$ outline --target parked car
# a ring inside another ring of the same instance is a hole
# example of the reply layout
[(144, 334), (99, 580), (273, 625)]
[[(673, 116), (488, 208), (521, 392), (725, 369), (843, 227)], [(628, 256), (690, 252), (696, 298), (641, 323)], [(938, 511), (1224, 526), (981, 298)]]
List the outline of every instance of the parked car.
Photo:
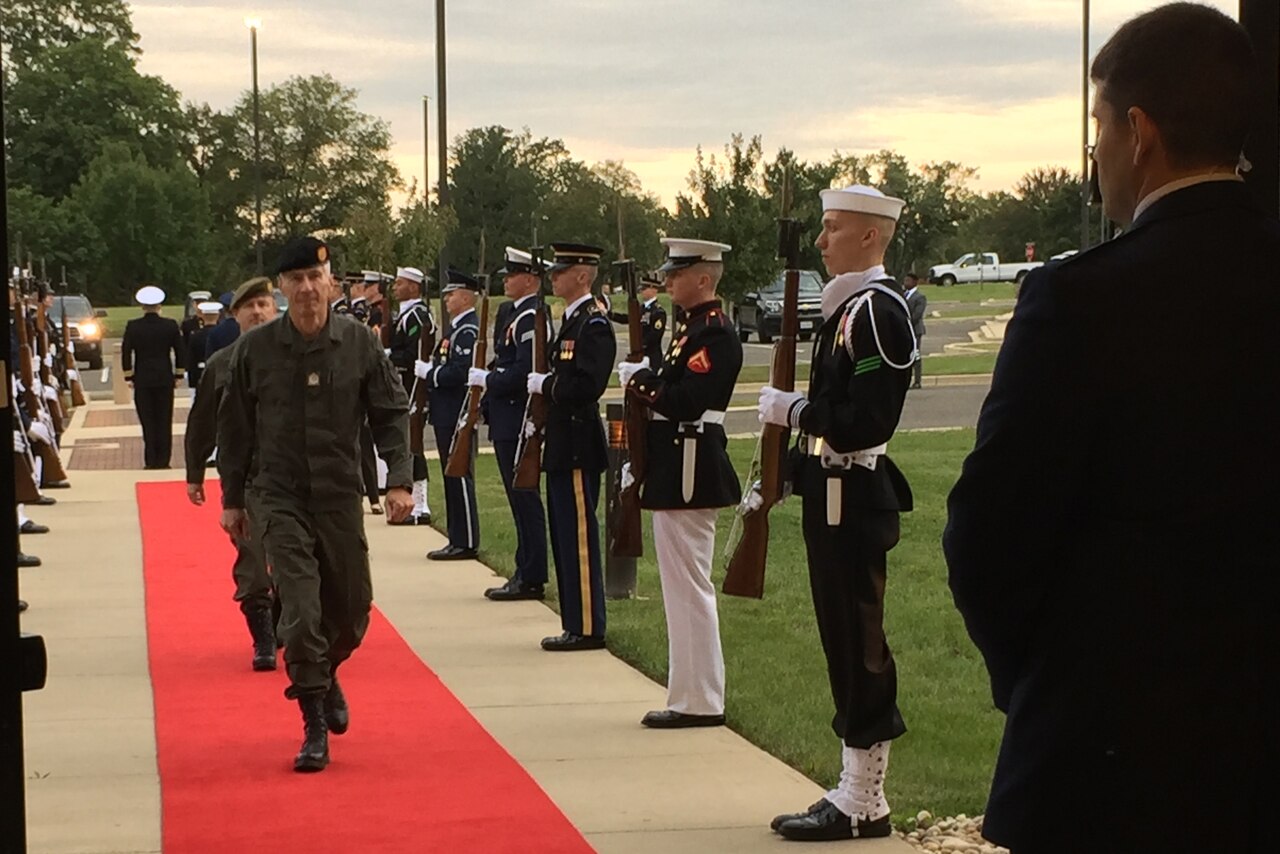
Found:
[(1044, 265), (1042, 262), (1001, 263), (997, 253), (981, 252), (962, 255), (951, 264), (936, 265), (929, 268), (928, 279), (930, 283), (946, 286), (967, 282), (1001, 282), (1010, 281), (1020, 283), (1029, 271)]
[[(762, 290), (745, 294), (734, 308), (733, 319), (741, 340), (746, 343), (751, 332), (755, 330), (761, 343), (770, 343), (781, 330), (785, 274), (780, 274), (771, 284)], [(821, 305), (822, 279), (816, 271), (800, 271), (798, 315), (798, 334), (801, 340), (809, 340), (822, 324)]]
[(100, 370), (103, 366), (102, 341), (105, 329), (100, 319), (108, 316), (106, 310), (95, 310), (86, 295), (55, 295), (52, 306), (48, 309), (48, 316), (58, 328), (59, 336), (65, 313), (76, 360), (87, 362), (90, 370)]

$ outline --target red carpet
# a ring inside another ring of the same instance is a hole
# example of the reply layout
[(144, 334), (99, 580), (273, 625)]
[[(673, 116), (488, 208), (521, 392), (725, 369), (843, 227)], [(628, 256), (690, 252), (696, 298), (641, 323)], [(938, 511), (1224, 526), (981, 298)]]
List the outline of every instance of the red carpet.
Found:
[(332, 765), (319, 775), (293, 774), (291, 760), (301, 740), (301, 719), (295, 703), (284, 700), (285, 672), (254, 673), (249, 669), (250, 644), (242, 616), (232, 599), (230, 568), (233, 551), (217, 524), (218, 485), (213, 481), (205, 507), (190, 506), (182, 483), (137, 485), (143, 543), (150, 666), (154, 690), (158, 762), (161, 784), (164, 852), (168, 853), (319, 852), (338, 854), (394, 854), (398, 852), (591, 852), (589, 845), (524, 770), (487, 733), (376, 610), (364, 644), (342, 670), (344, 688), (352, 707), (352, 729), (344, 736), (331, 736)]

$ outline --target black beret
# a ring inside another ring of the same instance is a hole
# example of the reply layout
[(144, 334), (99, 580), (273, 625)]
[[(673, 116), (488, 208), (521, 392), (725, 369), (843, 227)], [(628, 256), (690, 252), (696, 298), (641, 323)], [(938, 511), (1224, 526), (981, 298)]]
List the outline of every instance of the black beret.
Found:
[(325, 264), (330, 260), (330, 253), (327, 244), (317, 238), (309, 236), (305, 236), (292, 239), (286, 244), (281, 253), (276, 269), (276, 275), (295, 270), (305, 269)]

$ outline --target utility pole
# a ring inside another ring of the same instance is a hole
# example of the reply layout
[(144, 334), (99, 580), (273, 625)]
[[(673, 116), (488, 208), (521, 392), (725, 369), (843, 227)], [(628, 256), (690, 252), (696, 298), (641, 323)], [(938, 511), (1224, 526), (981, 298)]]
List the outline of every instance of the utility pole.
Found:
[[(438, 184), (437, 194), (439, 211), (443, 213), (449, 204), (448, 171), (446, 40), (445, 0), (435, 0), (437, 84)], [(438, 262), (438, 277), (440, 292), (440, 326), (443, 331), (448, 323), (444, 303), (443, 290), (448, 278), (448, 264), (445, 248), (442, 244)]]
[(246, 18), (245, 23), (251, 33), (251, 53), (253, 121), (255, 205), (255, 234), (256, 274), (260, 277), (264, 272), (262, 229), (262, 181), (260, 123), (260, 103), (258, 61), (258, 32), (261, 26), (261, 20), (257, 18)]

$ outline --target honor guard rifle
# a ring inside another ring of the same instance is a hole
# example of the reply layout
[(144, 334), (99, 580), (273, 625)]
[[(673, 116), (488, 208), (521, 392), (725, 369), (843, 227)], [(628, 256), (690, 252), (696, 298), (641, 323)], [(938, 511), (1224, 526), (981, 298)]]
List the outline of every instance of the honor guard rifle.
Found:
[[(24, 294), (19, 289), (18, 298), (18, 312), (15, 318), (15, 328), (18, 340), (20, 380), (23, 386), (22, 403), (33, 423), (42, 422), (47, 418), (42, 401), (35, 393), (34, 386), (36, 374), (33, 364), (31, 343), (26, 320), (26, 308), (23, 300)], [(67, 477), (56, 448), (44, 442), (33, 443), (33, 450), (38, 453), (43, 462), (42, 479), (52, 482), (65, 481)]]
[[(640, 492), (646, 473), (648, 410), (631, 399), (624, 389), (624, 451), (619, 464), (629, 464), (632, 482), (624, 489), (621, 476), (616, 479), (619, 487), (616, 511), (611, 529), (610, 552), (616, 557), (638, 558), (643, 554), (643, 541), (640, 499)], [(623, 260), (613, 264), (618, 271), (618, 277), (627, 294), (628, 330), (628, 363), (640, 363), (644, 358), (643, 331), (635, 265), (634, 260)]]
[[(45, 400), (48, 411), (55, 428), (55, 434), (60, 441), (65, 428), (65, 418), (57, 385), (52, 369), (53, 362), (48, 327), (47, 306), (37, 289), (36, 322), (36, 348), (37, 368), (43, 389), (54, 389), (55, 394), (51, 396), (46, 393)], [(48, 287), (47, 279), (42, 279), (41, 285)], [(42, 275), (45, 266), (42, 258)]]
[[(480, 418), (481, 400), (485, 390), (478, 386), (469, 386), (467, 404), (462, 411), (453, 436), (445, 470), (446, 477), (465, 477), (471, 470), (474, 440)], [(479, 326), (473, 352), (473, 367), (483, 368), (487, 361), (489, 304), (488, 295), (488, 276), (482, 273), (478, 275), (483, 287), (478, 313)]]
[[(766, 423), (762, 429), (755, 457), (748, 478), (748, 488), (738, 512), (741, 534), (728, 565), (722, 589), (725, 594), (759, 599), (763, 597), (769, 535), (768, 513), (783, 497), (783, 469), (790, 438), (790, 429)], [(770, 386), (783, 391), (793, 391), (795, 385), (798, 312), (800, 223), (790, 217), (791, 201), (790, 168), (784, 177), (782, 214), (779, 220), (779, 257), (784, 259), (786, 265), (781, 333), (774, 346), (770, 371)], [(747, 500), (757, 486), (763, 503), (754, 511), (748, 507)]]
[(76, 363), (72, 350), (70, 335), (70, 329), (66, 312), (65, 299), (65, 294), (68, 288), (65, 273), (65, 266), (62, 270), (62, 292), (59, 297), (61, 343), (65, 374), (70, 391), (72, 406), (81, 407), (87, 404), (83, 386), (80, 380)]
[[(410, 428), (410, 450), (413, 455), (420, 455), (424, 453), (424, 436), (429, 410), (429, 400), (427, 383), (415, 376), (411, 397)], [(419, 334), (417, 360), (428, 363), (433, 357), (436, 339), (435, 326), (424, 322)], [(422, 287), (422, 304), (426, 309), (427, 317), (430, 318), (428, 277), (424, 276)], [(389, 343), (392, 327), (398, 322), (387, 313), (384, 316), (385, 341)]]
[[(540, 394), (530, 394), (527, 398), (525, 412), (517, 447), (513, 487), (523, 489), (537, 489), (541, 472), (543, 433), (546, 424), (547, 406), (544, 396)], [(532, 262), (539, 275), (539, 286), (535, 310), (533, 352), (533, 372), (546, 374), (548, 370), (547, 342), (548, 312), (546, 297), (548, 278), (542, 255), (543, 247), (532, 247), (531, 252)]]

